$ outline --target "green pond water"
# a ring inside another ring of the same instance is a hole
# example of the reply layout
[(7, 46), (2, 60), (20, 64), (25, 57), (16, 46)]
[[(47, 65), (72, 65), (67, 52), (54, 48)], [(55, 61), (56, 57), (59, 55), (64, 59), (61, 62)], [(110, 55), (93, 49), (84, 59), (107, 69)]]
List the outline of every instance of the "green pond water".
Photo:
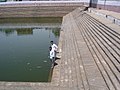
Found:
[(58, 27), (58, 25), (62, 24), (59, 22), (60, 20), (55, 20), (53, 17), (51, 20), (48, 18), (49, 21), (47, 23), (47, 18), (45, 22), (43, 17), (42, 20), (44, 21), (38, 21), (42, 19), (36, 18), (27, 18), (27, 20), (22, 18), (23, 19), (22, 22), (20, 18), (20, 20), (13, 19), (13, 22), (9, 21), (9, 19), (5, 19), (5, 21), (2, 19), (0, 19), (1, 20), (0, 23), (0, 81), (4, 81), (27, 82), (47, 82), (50, 80), (51, 76), (50, 77), (51, 69), (51, 63), (49, 59), (49, 51), (50, 41), (53, 40), (57, 45), (58, 43), (60, 32), (60, 27)]

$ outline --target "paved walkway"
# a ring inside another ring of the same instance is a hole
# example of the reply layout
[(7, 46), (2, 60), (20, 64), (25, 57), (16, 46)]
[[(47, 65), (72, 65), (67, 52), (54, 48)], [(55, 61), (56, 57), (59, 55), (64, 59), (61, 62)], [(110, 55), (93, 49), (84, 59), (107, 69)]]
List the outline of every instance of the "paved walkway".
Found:
[(61, 55), (61, 59), (57, 60), (58, 65), (54, 67), (51, 83), (27, 83), (17, 82), (19, 83), (13, 82), (0, 82), (0, 90), (120, 90), (120, 29), (112, 29), (106, 26), (100, 22), (84, 12), (79, 8), (63, 17), (63, 19), (60, 37), (59, 44), (59, 49), (61, 49), (59, 55)]

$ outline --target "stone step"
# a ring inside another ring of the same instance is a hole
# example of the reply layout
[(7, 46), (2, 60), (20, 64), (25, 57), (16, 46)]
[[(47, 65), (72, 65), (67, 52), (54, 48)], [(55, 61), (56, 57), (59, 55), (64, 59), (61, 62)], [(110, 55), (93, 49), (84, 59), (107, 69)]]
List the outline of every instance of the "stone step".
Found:
[[(109, 61), (109, 59), (105, 60), (103, 58), (102, 63), (105, 63), (106, 64), (106, 60), (108, 65), (108, 66), (105, 65), (104, 68), (106, 69), (107, 73), (108, 74), (108, 77), (110, 76), (112, 79), (111, 75), (114, 76), (114, 79), (116, 79), (115, 76), (113, 75), (113, 72), (111, 73), (111, 71), (108, 69), (111, 68), (111, 67), (116, 70), (110, 61)], [(106, 56), (104, 54), (102, 55), (106, 59)], [(119, 73), (116, 74), (119, 75)], [(88, 30), (86, 32), (88, 32)], [(93, 46), (93, 45), (90, 45)], [(110, 66), (108, 67), (108, 66)], [(91, 35), (91, 34), (90, 34)], [(94, 37), (95, 38), (95, 37)], [(97, 40), (96, 40), (97, 41)], [(103, 48), (103, 47), (102, 47)], [(100, 48), (101, 49), (101, 48)], [(101, 60), (101, 59), (100, 59)], [(107, 61), (108, 60), (108, 61)], [(103, 64), (104, 65), (104, 64)], [(118, 71), (117, 71), (118, 72)], [(110, 78), (109, 79), (110, 79)]]
[(110, 80), (109, 79), (108, 73), (106, 73), (106, 69), (104, 68), (104, 64), (101, 62), (104, 62), (104, 58), (102, 57), (100, 53), (94, 45), (94, 44), (96, 41), (93, 43), (93, 39), (91, 42), (91, 37), (89, 36), (92, 36), (87, 33), (89, 32), (84, 29), (83, 33), (83, 37), (84, 37), (89, 48), (91, 52), (93, 57), (94, 57), (95, 62), (103, 78), (106, 83), (104, 84), (108, 85), (106, 86), (112, 90), (116, 90), (115, 89), (112, 84)]
[(38, 3), (32, 2), (34, 3), (24, 3), (26, 4), (22, 3), (18, 4), (17, 3), (12, 5), (13, 4), (7, 4), (9, 5), (5, 4), (5, 5), (0, 4), (0, 18), (11, 17), (41, 17), (39, 16), (46, 17), (57, 17), (57, 16), (61, 17), (67, 14), (72, 11), (78, 7), (80, 7), (82, 9), (86, 8), (81, 4), (75, 3), (49, 3), (51, 2), (47, 3), (45, 3), (39, 2), (41, 3), (36, 2)]
[[(103, 32), (116, 41), (119, 45), (120, 43), (120, 36), (119, 38), (120, 34), (117, 30), (117, 33), (116, 30), (113, 30), (108, 27), (107, 27), (95, 19), (91, 17), (89, 15), (87, 16), (91, 18), (89, 19), (95, 26), (100, 28), (100, 30), (101, 28)], [(86, 13), (86, 15), (87, 15), (87, 14)], [(116, 39), (114, 39), (114, 38), (115, 38)]]
[[(96, 43), (96, 39), (95, 39), (96, 37), (100, 37), (100, 35), (98, 36), (98, 35), (94, 34), (95, 31), (94, 30), (96, 30), (96, 28), (95, 28), (96, 26), (93, 27), (94, 23), (92, 21), (90, 22), (90, 20), (88, 19), (88, 17), (87, 18), (86, 17), (83, 17), (83, 15), (81, 14), (81, 18), (79, 17), (79, 20), (77, 18), (78, 22), (77, 22), (79, 25), (80, 26), (80, 23), (83, 28), (80, 29), (83, 30), (84, 33), (85, 33), (85, 31), (86, 31), (86, 33), (88, 33), (88, 34), (86, 34), (86, 37), (87, 35), (92, 36), (93, 35), (94, 36), (93, 38)], [(112, 81), (111, 82), (114, 82), (113, 86), (111, 86), (111, 88), (116, 87), (114, 89), (118, 88), (117, 89), (119, 88), (119, 78), (120, 78), (119, 73), (116, 69), (115, 71), (112, 70), (112, 73), (110, 73), (111, 71), (109, 73), (110, 74), (108, 77), (111, 77), (111, 78), (109, 78), (110, 79), (112, 78)], [(109, 65), (108, 70), (109, 68), (115, 69), (115, 66), (113, 65), (112, 64), (115, 62), (112, 62), (111, 66), (108, 64)], [(114, 78), (113, 78), (110, 75), (112, 75), (113, 74)], [(105, 47), (102, 47), (103, 50), (105, 49)], [(116, 77), (117, 77), (117, 80), (113, 80), (116, 79)], [(89, 37), (87, 37), (89, 41)], [(100, 44), (101, 42), (100, 42), (99, 45), (102, 45)], [(111, 58), (113, 59), (112, 55)], [(104, 41), (101, 41), (105, 43)], [(116, 82), (117, 84), (115, 85)], [(97, 28), (99, 28), (98, 26)], [(99, 41), (99, 39), (97, 41)], [(92, 44), (91, 46), (93, 46)], [(117, 68), (119, 68), (119, 66)], [(93, 32), (91, 33), (91, 32)], [(108, 63), (109, 61), (107, 63)], [(116, 73), (114, 74), (114, 73)], [(115, 77), (115, 76), (117, 76)], [(109, 84), (111, 84), (109, 83)], [(78, 15), (78, 14), (77, 14)], [(89, 17), (90, 18), (90, 17)], [(93, 24), (92, 24), (93, 23)], [(86, 30), (85, 30), (86, 29)], [(97, 32), (98, 33), (98, 32)], [(90, 34), (90, 35), (89, 34)], [(96, 36), (95, 35), (96, 35)], [(88, 45), (89, 45), (89, 44)], [(100, 47), (99, 47), (100, 48)], [(119, 52), (119, 51), (118, 51)], [(109, 52), (108, 52), (109, 53)], [(105, 55), (104, 55), (105, 56)], [(109, 60), (109, 59), (108, 59)], [(119, 65), (119, 64), (118, 64)], [(115, 76), (114, 76), (115, 75)]]
[(78, 40), (81, 40), (83, 38), (80, 36), (78, 36), (79, 39), (76, 38), (76, 34), (77, 36), (79, 34), (79, 30), (75, 22), (74, 21), (74, 20), (71, 14), (70, 13), (71, 21), (70, 19), (71, 23), (70, 21), (72, 29), (73, 33), (72, 32), (73, 38), (73, 44), (76, 52), (75, 55), (77, 56), (74, 56), (78, 58), (75, 58), (74, 62), (75, 62), (76, 71), (77, 77), (78, 86), (80, 90), (85, 90), (89, 89), (89, 87), (86, 74), (84, 65), (83, 64), (82, 55), (81, 57), (81, 52), (78, 50), (80, 50), (79, 47), (78, 42), (77, 44)]
[[(85, 43), (82, 36), (81, 37), (81, 32), (80, 30), (84, 29), (79, 27), (81, 25), (79, 25), (75, 27), (75, 24), (73, 24), (74, 28), (75, 35), (76, 39), (74, 39), (78, 41), (76, 42), (77, 44), (78, 49), (80, 54), (81, 54), (81, 59), (82, 59), (80, 63), (81, 63), (80, 66), (81, 64), (81, 68), (84, 68), (80, 71), (84, 72), (83, 74), (84, 76), (82, 77), (84, 81), (83, 80), (84, 86), (85, 89), (89, 89), (94, 90), (96, 88), (100, 90), (103, 90), (101, 89), (106, 88), (107, 90), (106, 84), (105, 86), (104, 80), (103, 80), (101, 75), (100, 74), (98, 69), (95, 63), (93, 58), (90, 53), (89, 50), (85, 44)], [(79, 21), (79, 19), (78, 19), (74, 21)], [(77, 30), (78, 27), (78, 32)], [(98, 83), (101, 82), (103, 83)], [(94, 83), (94, 87), (93, 85)]]
[[(98, 86), (102, 86), (107, 89), (107, 87), (104, 86), (105, 85), (105, 82), (104, 85), (101, 85), (98, 82), (103, 82), (103, 81), (100, 81), (100, 77), (99, 80), (96, 79), (97, 81), (95, 81), (96, 83), (93, 84), (97, 86), (98, 85)], [(80, 30), (85, 30), (85, 28), (84, 25), (80, 25), (79, 23), (78, 25)], [(96, 73), (94, 75), (92, 75), (92, 79), (93, 77), (98, 77), (100, 74), (97, 73), (95, 70)], [(101, 66), (96, 64), (98, 69), (102, 68)], [(86, 64), (91, 65), (90, 61), (89, 62), (87, 61), (87, 63)], [(98, 61), (94, 61), (92, 63), (94, 62), (97, 63)], [(83, 37), (85, 39), (84, 34)], [(83, 31), (80, 32), (83, 33)], [(101, 71), (100, 69), (99, 71)], [(81, 22), (81, 23), (83, 23)], [(94, 71), (94, 70), (92, 72)], [(99, 81), (97, 82), (97, 81)], [(93, 56), (94, 56), (94, 55)], [(85, 60), (85, 59), (84, 59)], [(88, 59), (89, 60), (89, 59)], [(95, 67), (94, 68), (95, 68)], [(91, 69), (91, 68), (90, 69)], [(102, 80), (102, 79), (101, 79)], [(99, 87), (100, 88), (100, 87)], [(102, 88), (102, 87), (101, 88)], [(114, 90), (114, 89), (113, 90)]]
[[(118, 47), (119, 47), (119, 44), (115, 42), (114, 42), (114, 39), (106, 35), (106, 36), (102, 32), (98, 32), (99, 30), (102, 30), (98, 27), (91, 23), (89, 24), (89, 23), (87, 23), (90, 26), (91, 25), (93, 31), (93, 29), (95, 30), (93, 32), (95, 32), (96, 33), (96, 35), (99, 35), (98, 37), (101, 37), (99, 39), (101, 39), (102, 42), (103, 42), (104, 46), (108, 48), (107, 50), (111, 53), (112, 56), (116, 59), (115, 61), (117, 61), (116, 65), (118, 63), (118, 66), (120, 62), (119, 62), (119, 57), (120, 57), (119, 52), (120, 51)], [(86, 21), (89, 22), (90, 20)], [(118, 47), (116, 47), (118, 45)], [(93, 27), (93, 26), (95, 26)], [(113, 36), (111, 35), (111, 36)], [(111, 43), (111, 42), (113, 42)], [(117, 45), (115, 46), (115, 45)], [(97, 28), (96, 28), (97, 27)], [(113, 40), (112, 39), (113, 39)]]

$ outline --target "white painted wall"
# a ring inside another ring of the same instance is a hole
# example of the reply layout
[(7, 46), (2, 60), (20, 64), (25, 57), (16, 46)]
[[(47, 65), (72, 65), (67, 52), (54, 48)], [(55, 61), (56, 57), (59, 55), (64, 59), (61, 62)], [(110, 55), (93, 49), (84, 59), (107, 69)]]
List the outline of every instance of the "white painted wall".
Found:
[(98, 0), (98, 4), (102, 4), (105, 5), (103, 4), (107, 5), (120, 6), (120, 0)]
[[(98, 3), (96, 4), (100, 4), (105, 5), (103, 4), (107, 5), (120, 6), (120, 0), (92, 0), (93, 5), (94, 4)], [(78, 1), (86, 3), (89, 3), (91, 1), (89, 0), (21, 0), (24, 1)], [(16, 1), (14, 0), (6, 0), (9, 1)]]

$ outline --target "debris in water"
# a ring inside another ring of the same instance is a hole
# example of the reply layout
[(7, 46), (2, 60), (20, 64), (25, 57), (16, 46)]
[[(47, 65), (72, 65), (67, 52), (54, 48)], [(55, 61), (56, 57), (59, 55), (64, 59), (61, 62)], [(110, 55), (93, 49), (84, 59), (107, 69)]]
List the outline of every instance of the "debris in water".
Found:
[(46, 62), (48, 61), (43, 61)]
[(27, 65), (30, 65), (30, 63), (27, 63)]
[(38, 69), (42, 67), (40, 66), (35, 67), (38, 68)]

